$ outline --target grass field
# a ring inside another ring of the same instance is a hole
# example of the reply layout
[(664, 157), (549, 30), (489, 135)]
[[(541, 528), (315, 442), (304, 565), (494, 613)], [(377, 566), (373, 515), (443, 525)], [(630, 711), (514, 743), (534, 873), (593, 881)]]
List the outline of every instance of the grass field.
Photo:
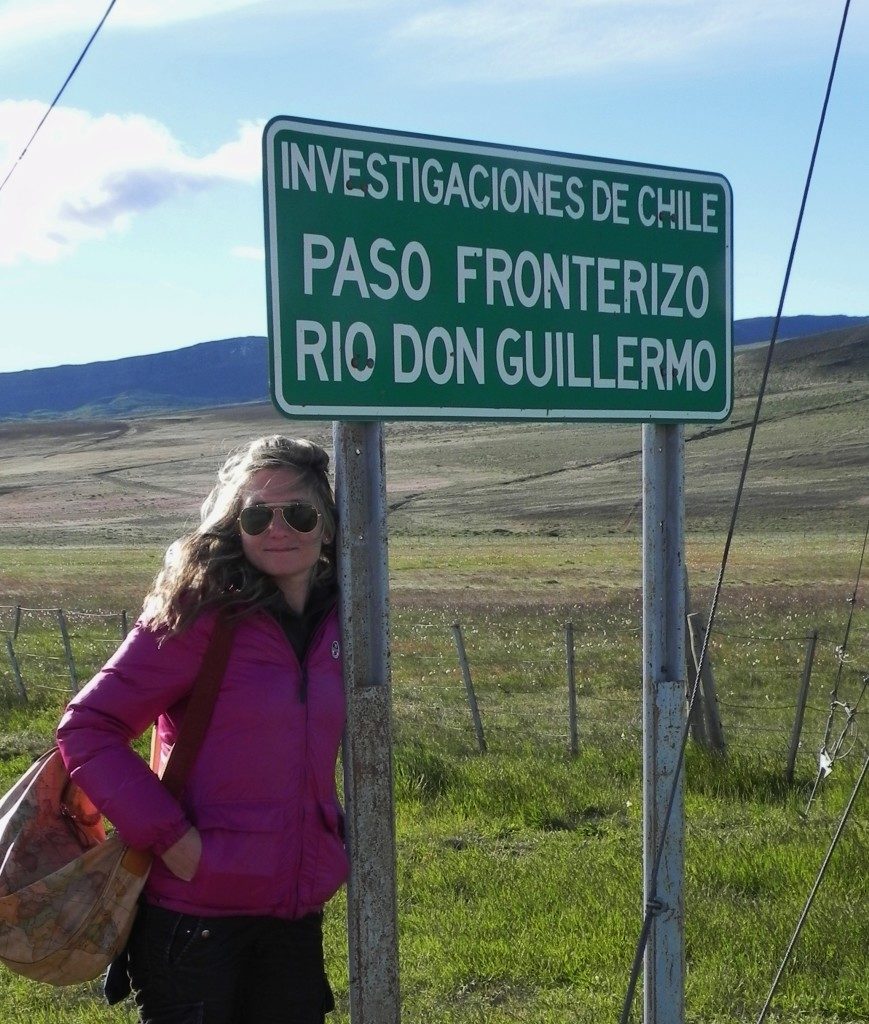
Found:
[[(447, 556), (433, 544), (397, 537), (392, 547), (394, 715), (402, 991), (405, 1020), (438, 1024), (616, 1020), (640, 923), (642, 832), (639, 604), (636, 539), (606, 537), (566, 544), (545, 536), (519, 547), (503, 537), (457, 538)], [(723, 609), (713, 653), (729, 750), (725, 762), (689, 748), (686, 809), (687, 1020), (705, 1024), (755, 1019), (857, 773), (860, 747), (849, 740), (851, 756), (838, 763), (807, 820), (801, 819), (836, 668), (833, 640), (842, 636), (853, 579), (855, 538), (812, 533), (807, 538), (757, 535), (745, 538), (745, 556), (735, 561), (731, 597)], [(821, 1024), (869, 1020), (866, 800), (864, 794), (824, 882), (769, 1019)], [(54, 565), (52, 604), (116, 613), (149, 580), (160, 551), (109, 547), (50, 550), (33, 547), (4, 550), (20, 603), (36, 602)], [(69, 685), (52, 615), (23, 614), (19, 644), (31, 705), (22, 709), (4, 675), (6, 698), (0, 717), (0, 777), (5, 787), (49, 741)], [(3, 1022), (133, 1021), (131, 1009), (109, 1011), (95, 998), (93, 985), (57, 992), (2, 975), (0, 998)], [(816, 627), (822, 637), (794, 788), (783, 782), (785, 755), (806, 632)], [(69, 617), (77, 668), (85, 678), (117, 640), (117, 614), (103, 618)], [(477, 755), (449, 627), (461, 620), (490, 753)], [(581, 753), (568, 757), (563, 622), (575, 622)], [(330, 971), (346, 1021), (347, 980), (342, 896), (327, 916)], [(714, 565), (717, 539), (698, 536), (690, 541), (692, 576), (706, 580)], [(861, 607), (852, 629), (853, 659), (866, 658), (866, 619)], [(859, 677), (849, 670), (841, 695), (856, 702)]]
[[(403, 1019), (411, 1024), (586, 1024), (618, 1020), (642, 915), (641, 592), (638, 427), (405, 424), (388, 427), (394, 758)], [(864, 678), (869, 671), (869, 622), (861, 586), (841, 674), (836, 649), (844, 637), (866, 521), (867, 390), (861, 368), (811, 370), (804, 355), (788, 360), (766, 408), (710, 650), (728, 750), (722, 759), (689, 744), (685, 801), (687, 1022), (755, 1022), (866, 754)], [(117, 642), (121, 608), (134, 616), (167, 543), (192, 522), (219, 458), (230, 444), (286, 425), (264, 406), (133, 420), (0, 425), (7, 449), (0, 470), (0, 637), (10, 635), (16, 605), (45, 610), (22, 612), (16, 648), (30, 703), (23, 705), (0, 649), (0, 784), (4, 788), (47, 746), (71, 686), (54, 609), (68, 608), (76, 673), (85, 680)], [(854, 1024), (869, 1021), (869, 832), (863, 787), (767, 1018), (780, 1024)], [(730, 425), (687, 431), (688, 570), (693, 606), (705, 611), (714, 585), (752, 400), (744, 388)], [(55, 992), (1, 972), (1, 1024), (133, 1024), (132, 1008), (107, 1009), (93, 985)], [(832, 732), (843, 731), (848, 708), (857, 710), (837, 762), (807, 816), (803, 815), (837, 677), (840, 702)], [(786, 754), (808, 633), (820, 634), (794, 785), (784, 782)], [(342, 1024), (348, 1021), (343, 894), (327, 913), (327, 952)], [(478, 755), (450, 630), (461, 622), (489, 751)], [(574, 623), (580, 752), (569, 756), (564, 625)], [(756, 356), (737, 362), (737, 381), (746, 380)], [(328, 441), (329, 427), (293, 428)]]

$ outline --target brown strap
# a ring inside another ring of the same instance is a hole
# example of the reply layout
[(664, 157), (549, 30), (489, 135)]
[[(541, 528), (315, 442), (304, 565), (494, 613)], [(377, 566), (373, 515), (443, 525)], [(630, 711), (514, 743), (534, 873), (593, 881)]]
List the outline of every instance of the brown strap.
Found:
[(211, 720), (230, 652), (236, 624), (221, 613), (217, 618), (215, 628), (192, 688), (183, 722), (162, 776), (163, 783), (176, 798), (180, 797)]

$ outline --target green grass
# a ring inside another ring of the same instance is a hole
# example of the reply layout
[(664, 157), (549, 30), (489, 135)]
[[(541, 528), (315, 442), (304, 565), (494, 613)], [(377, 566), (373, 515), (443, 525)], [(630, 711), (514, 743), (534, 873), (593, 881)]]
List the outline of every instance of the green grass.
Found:
[[(641, 654), (638, 545), (636, 537), (556, 537), (454, 536), (448, 549), (428, 538), (398, 538), (392, 543), (394, 746), (402, 1018), (410, 1024), (558, 1024), (618, 1019), (642, 914)], [(729, 754), (722, 760), (689, 745), (685, 794), (686, 1020), (692, 1024), (755, 1021), (859, 770), (861, 734), (847, 738), (851, 755), (837, 764), (806, 819), (801, 816), (814, 775), (814, 754), (823, 732), (855, 568), (853, 537), (775, 533), (740, 536), (735, 548), (731, 590), (726, 591), (711, 648)], [(867, 802), (861, 793), (774, 1001), (770, 1022), (846, 1024), (869, 1020), (865, 951), (869, 946)], [(38, 604), (49, 579), (52, 605), (107, 612), (105, 618), (69, 616), (76, 666), (82, 680), (101, 663), (120, 635), (116, 612), (146, 588), (160, 551), (103, 548), (55, 551), (7, 549), (4, 570), (16, 584), (0, 602)], [(17, 643), (31, 703), (21, 707), (5, 662), (0, 677), (0, 782), (4, 789), (48, 744), (70, 686), (54, 619), (27, 613)], [(133, 1023), (131, 1008), (107, 1009), (93, 985), (56, 991), (0, 973), (0, 1019), (5, 1024)], [(785, 756), (807, 633), (817, 627), (821, 635), (794, 786), (784, 783)], [(326, 915), (327, 956), (339, 1004), (335, 1024), (348, 1022), (344, 894), (338, 895)], [(694, 606), (704, 608), (719, 553), (717, 536), (691, 535), (688, 546)], [(450, 627), (460, 620), (490, 751), (478, 755)], [(857, 607), (840, 697), (856, 704), (868, 653), (866, 612)], [(569, 757), (564, 642), (565, 620), (575, 627), (580, 754)], [(1, 612), (0, 629), (10, 627), (9, 612)]]

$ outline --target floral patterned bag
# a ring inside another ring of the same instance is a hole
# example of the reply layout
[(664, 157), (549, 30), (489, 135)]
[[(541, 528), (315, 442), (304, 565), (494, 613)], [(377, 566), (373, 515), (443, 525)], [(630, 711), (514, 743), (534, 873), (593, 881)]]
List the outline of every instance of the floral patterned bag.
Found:
[(116, 836), (106, 838), (101, 816), (82, 791), (71, 782), (56, 747), (42, 756), (0, 801), (0, 960), (18, 974), (61, 986), (97, 978), (126, 943), (134, 919), (138, 897), (146, 881), (152, 855), (125, 847)]
[[(138, 900), (153, 861), (151, 853), (126, 847), (116, 835), (106, 836), (101, 815), (82, 790), (71, 781), (57, 747), (42, 755), (0, 800), (0, 962), (17, 974), (55, 985), (69, 985), (97, 978), (125, 947), (135, 918)], [(185, 719), (161, 778), (170, 792), (179, 796), (208, 726), (229, 655), (234, 629), (221, 615), (192, 688)]]

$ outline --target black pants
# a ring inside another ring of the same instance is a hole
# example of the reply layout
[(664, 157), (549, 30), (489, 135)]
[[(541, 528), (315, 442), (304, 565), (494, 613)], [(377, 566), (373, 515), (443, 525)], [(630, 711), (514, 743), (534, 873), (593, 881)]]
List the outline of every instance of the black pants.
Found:
[(321, 914), (313, 914), (296, 921), (264, 917), (198, 918), (144, 904), (140, 909), (129, 944), (129, 973), (142, 1024), (324, 1024), (325, 1013), (335, 1007), (324, 969)]

